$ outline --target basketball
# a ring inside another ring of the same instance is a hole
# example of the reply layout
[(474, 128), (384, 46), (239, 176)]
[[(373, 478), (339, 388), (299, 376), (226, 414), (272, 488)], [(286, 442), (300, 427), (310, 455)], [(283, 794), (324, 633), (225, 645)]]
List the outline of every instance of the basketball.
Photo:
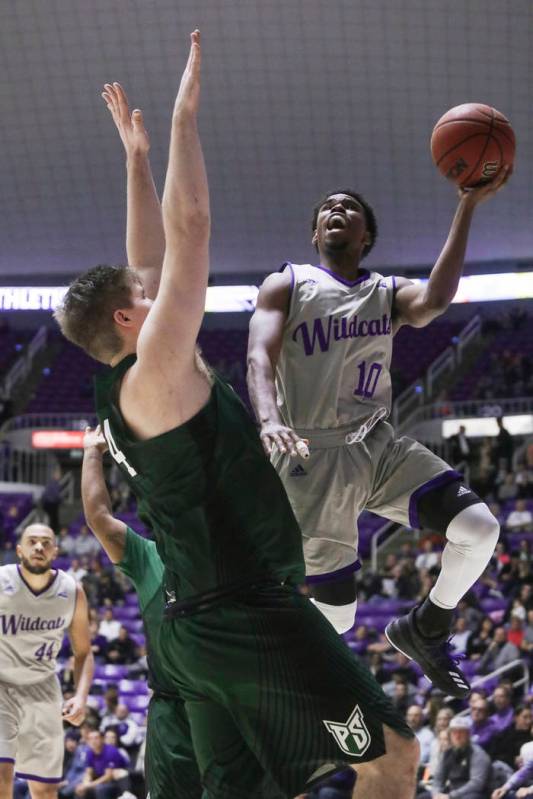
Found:
[(478, 103), (467, 103), (455, 107), (446, 112), (437, 122), (431, 135), (431, 151), (434, 162), (441, 173), (461, 187), (470, 188), (493, 179), (503, 166), (512, 166), (515, 152), (515, 136), (508, 119), (501, 113), (490, 106)]

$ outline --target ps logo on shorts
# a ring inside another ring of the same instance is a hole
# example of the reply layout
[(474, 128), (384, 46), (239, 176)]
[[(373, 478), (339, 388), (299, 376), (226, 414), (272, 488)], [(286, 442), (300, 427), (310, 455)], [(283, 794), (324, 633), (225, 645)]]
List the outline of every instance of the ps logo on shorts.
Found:
[(341, 750), (347, 754), (358, 757), (362, 756), (367, 750), (370, 745), (371, 741), (370, 735), (364, 721), (363, 715), (357, 704), (346, 723), (328, 721), (322, 720), (327, 729), (334, 737)]

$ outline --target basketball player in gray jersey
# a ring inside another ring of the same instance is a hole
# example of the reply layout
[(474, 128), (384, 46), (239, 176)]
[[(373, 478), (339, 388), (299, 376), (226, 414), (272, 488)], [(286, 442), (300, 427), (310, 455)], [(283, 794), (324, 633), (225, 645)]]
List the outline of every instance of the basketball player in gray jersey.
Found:
[[(83, 590), (70, 575), (51, 566), (57, 554), (56, 536), (50, 528), (41, 524), (33, 524), (24, 529), (17, 547), (20, 564), (0, 566), (0, 799), (12, 799), (14, 775), (28, 781), (32, 799), (51, 799), (57, 797), (58, 785), (62, 778), (64, 745), (63, 740), (63, 720), (77, 726), (84, 720), (86, 701), (93, 675), (93, 658), (90, 642), (87, 599)], [(56, 675), (57, 656), (67, 631), (74, 653), (76, 690), (73, 697), (63, 703), (59, 682)]]
[(407, 437), (397, 438), (387, 420), (391, 407), (390, 367), (394, 334), (404, 324), (422, 328), (445, 311), (455, 296), (462, 270), (470, 225), (475, 206), (497, 192), (508, 176), (504, 170), (492, 183), (460, 194), (458, 206), (447, 241), (424, 287), (403, 278), (384, 277), (361, 267), (361, 262), (374, 246), (378, 228), (372, 209), (358, 193), (344, 189), (328, 193), (314, 210), (312, 241), (321, 257), (319, 266), (287, 264), (264, 280), (251, 322), (248, 357), (248, 387), (261, 428), (262, 441), (282, 480), (303, 533), (307, 578), (317, 605), (340, 633), (352, 628), (356, 608), (357, 516), (365, 508), (402, 524), (442, 531), (448, 538), (437, 583), (420, 607), (388, 626), (386, 635), (394, 647), (419, 663), (430, 680), (449, 695), (466, 696), (470, 685), (449, 653), (448, 637), (455, 606), (487, 566), (499, 534), (498, 523), (486, 506), (462, 481), (462, 477), (426, 448)]

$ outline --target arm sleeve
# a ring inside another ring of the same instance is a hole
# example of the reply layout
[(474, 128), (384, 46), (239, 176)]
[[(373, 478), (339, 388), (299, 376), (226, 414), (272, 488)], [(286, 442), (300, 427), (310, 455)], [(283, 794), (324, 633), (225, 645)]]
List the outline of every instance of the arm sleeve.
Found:
[(156, 592), (160, 590), (163, 578), (164, 568), (157, 552), (155, 543), (142, 537), (128, 527), (126, 535), (126, 544), (124, 557), (117, 565), (124, 574), (130, 578), (139, 597), (141, 612), (145, 609)]
[(533, 782), (533, 761), (529, 761), (519, 770), (510, 777), (506, 784), (509, 789), (516, 789), (525, 786), (529, 782)]

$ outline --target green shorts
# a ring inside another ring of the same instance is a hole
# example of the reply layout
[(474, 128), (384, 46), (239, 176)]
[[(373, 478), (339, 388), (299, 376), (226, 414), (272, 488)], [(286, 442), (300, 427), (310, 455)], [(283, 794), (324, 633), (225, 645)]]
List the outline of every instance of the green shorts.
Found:
[(150, 799), (202, 799), (202, 790), (200, 776), (192, 743), (190, 727), (183, 700), (176, 698), (168, 698), (154, 694), (150, 702), (147, 721), (145, 767), (146, 778)]
[(308, 599), (283, 586), (260, 587), (197, 614), (163, 623), (159, 650), (165, 670), (183, 696), (202, 782), (210, 799), (247, 799), (260, 794), (266, 777), (272, 780), (278, 791), (292, 797), (339, 768), (375, 759), (385, 753), (383, 724), (409, 739), (414, 735), (366, 668), (356, 660), (336, 631)]

